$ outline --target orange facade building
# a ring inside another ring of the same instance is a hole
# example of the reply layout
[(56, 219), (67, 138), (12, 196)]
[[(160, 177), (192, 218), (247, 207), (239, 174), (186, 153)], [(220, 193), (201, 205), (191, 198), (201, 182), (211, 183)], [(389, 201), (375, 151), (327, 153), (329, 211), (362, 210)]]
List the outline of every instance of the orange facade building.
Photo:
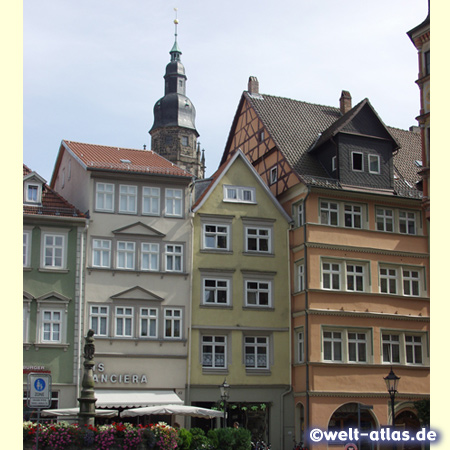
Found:
[[(292, 383), (295, 402), (295, 441), (307, 441), (307, 430), (316, 427), (323, 429), (345, 429), (352, 426), (367, 430), (391, 424), (391, 404), (384, 380), (392, 368), (401, 379), (395, 401), (395, 425), (407, 429), (417, 429), (421, 423), (415, 402), (429, 399), (429, 273), (428, 232), (421, 207), (422, 195), (416, 184), (419, 179), (417, 161), (421, 160), (421, 134), (386, 126), (366, 98), (353, 108), (350, 93), (343, 90), (339, 107), (317, 105), (284, 98), (260, 94), (258, 80), (251, 76), (247, 92), (243, 93), (231, 128), (222, 161), (226, 161), (235, 149), (240, 148), (294, 221), (295, 225), (290, 232)], [(327, 443), (308, 443), (308, 448), (327, 449)]]

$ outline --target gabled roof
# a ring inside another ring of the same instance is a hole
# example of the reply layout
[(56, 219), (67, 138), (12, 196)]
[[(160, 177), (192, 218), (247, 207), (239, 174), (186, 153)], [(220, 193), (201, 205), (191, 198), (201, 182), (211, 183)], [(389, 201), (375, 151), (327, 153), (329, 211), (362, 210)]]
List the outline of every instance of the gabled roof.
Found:
[[(289, 223), (292, 219), (281, 206), (278, 201), (267, 186), (262, 180), (260, 176), (248, 160), (240, 149), (236, 150), (231, 158), (220, 166), (210, 179), (206, 180), (202, 180), (201, 186), (201, 195), (196, 198), (195, 202), (191, 208), (193, 212), (197, 212), (223, 177), (233, 165), (237, 158), (240, 158), (248, 168), (262, 188), (271, 199), (275, 206)], [(205, 189), (204, 184), (209, 181)]]
[(111, 172), (134, 173), (144, 173), (148, 174), (192, 178), (192, 174), (174, 164), (151, 150), (140, 150), (107, 146), (90, 144), (63, 140), (60, 149), (57, 159), (52, 177), (51, 185), (53, 186), (57, 175), (62, 156), (64, 150), (68, 151), (81, 165), (85, 170), (99, 170)]
[[(23, 204), (23, 214), (29, 215), (46, 216), (75, 217), (82, 218), (86, 218), (86, 216), (60, 195), (53, 190), (45, 183), (42, 184), (42, 202), (38, 205)], [(23, 172), (24, 180), (29, 178), (30, 175), (35, 173), (24, 164), (23, 165)], [(44, 179), (36, 174), (40, 180)]]
[[(364, 106), (368, 105), (379, 118), (376, 112), (366, 98), (344, 115), (340, 112), (340, 108), (304, 102), (287, 98), (261, 94), (254, 94), (244, 91), (235, 115), (222, 159), (221, 164), (225, 161), (228, 155), (241, 110), (245, 102), (249, 103), (292, 169), (297, 173), (304, 183), (335, 189), (342, 189), (338, 181), (330, 177), (317, 158), (307, 151), (312, 147), (347, 124)], [(380, 119), (387, 132), (400, 147), (394, 157), (394, 169), (400, 177), (395, 182), (395, 188), (398, 195), (420, 197), (421, 193), (415, 187), (416, 182), (420, 180), (420, 176), (414, 170), (414, 160), (421, 159), (420, 155), (421, 148), (420, 137), (417, 133), (397, 129), (384, 125)], [(406, 179), (414, 187), (410, 187), (402, 179)], [(405, 189), (409, 190), (406, 194)]]

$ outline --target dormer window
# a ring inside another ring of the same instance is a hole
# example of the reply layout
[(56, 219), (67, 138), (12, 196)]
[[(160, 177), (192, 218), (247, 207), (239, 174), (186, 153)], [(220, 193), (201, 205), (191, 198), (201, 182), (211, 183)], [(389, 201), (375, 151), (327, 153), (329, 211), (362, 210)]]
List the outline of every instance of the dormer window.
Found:
[(338, 157), (334, 156), (332, 158), (332, 172), (336, 171), (336, 164), (337, 158)]
[(39, 204), (41, 203), (42, 186), (40, 184), (32, 183), (25, 183), (24, 194), (24, 199), (26, 203)]
[(370, 154), (368, 157), (369, 159), (369, 173), (376, 174), (380, 174), (380, 157), (377, 155)]
[(352, 152), (352, 170), (354, 171), (358, 171), (362, 172), (364, 170), (363, 157), (363, 153), (357, 152)]

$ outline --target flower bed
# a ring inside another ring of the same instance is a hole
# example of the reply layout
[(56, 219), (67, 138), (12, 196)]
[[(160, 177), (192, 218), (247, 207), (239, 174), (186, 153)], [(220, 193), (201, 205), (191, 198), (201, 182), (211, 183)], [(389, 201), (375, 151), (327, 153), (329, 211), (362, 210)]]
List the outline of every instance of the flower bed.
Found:
[(81, 427), (76, 424), (69, 424), (65, 422), (59, 422), (55, 424), (39, 424), (39, 431), (36, 424), (31, 422), (23, 422), (23, 450), (36, 450), (36, 436), (38, 431), (38, 450), (176, 450), (251, 450), (251, 435), (249, 431), (243, 428), (236, 429), (230, 428), (210, 430), (207, 435), (200, 428), (194, 428), (190, 430), (182, 429), (176, 429), (163, 422), (146, 426), (137, 426), (127, 423), (114, 423), (110, 425), (102, 425), (94, 427)]

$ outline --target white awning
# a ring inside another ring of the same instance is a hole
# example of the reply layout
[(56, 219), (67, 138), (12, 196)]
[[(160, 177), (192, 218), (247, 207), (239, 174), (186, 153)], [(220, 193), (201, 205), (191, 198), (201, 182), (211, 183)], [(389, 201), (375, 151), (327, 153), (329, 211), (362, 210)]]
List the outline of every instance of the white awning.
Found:
[(177, 415), (190, 416), (202, 418), (208, 418), (210, 419), (218, 417), (224, 417), (224, 412), (194, 406), (176, 405), (160, 405), (162, 406), (145, 407), (126, 410), (122, 412), (121, 417), (131, 417), (147, 415)]
[[(72, 408), (56, 409), (52, 409), (42, 410), (41, 413), (42, 416), (51, 417), (74, 417), (76, 418), (79, 412), (79, 407), (74, 407)], [(95, 413), (97, 417), (114, 417), (118, 415), (119, 411), (111, 409), (95, 409)]]
[(95, 406), (98, 408), (116, 408), (120, 407), (127, 408), (154, 406), (165, 404), (171, 404), (182, 405), (184, 402), (178, 397), (174, 391), (166, 390), (156, 390), (152, 391), (148, 390), (95, 390), (95, 396), (97, 399)]

